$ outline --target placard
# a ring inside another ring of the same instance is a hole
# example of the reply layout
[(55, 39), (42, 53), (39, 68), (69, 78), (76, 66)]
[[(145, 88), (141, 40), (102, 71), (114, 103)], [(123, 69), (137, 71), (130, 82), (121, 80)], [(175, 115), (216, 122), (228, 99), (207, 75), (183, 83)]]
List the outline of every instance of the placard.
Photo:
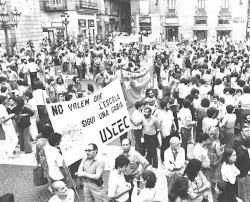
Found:
[(131, 126), (129, 115), (121, 86), (119, 81), (115, 80), (107, 86), (95, 93), (87, 97), (79, 99), (75, 99), (70, 101), (51, 104), (46, 106), (54, 131), (62, 134), (63, 136), (60, 146), (63, 155), (67, 166), (82, 158), (84, 152), (84, 148), (90, 143), (94, 143), (101, 146), (109, 143), (113, 141), (130, 130)]

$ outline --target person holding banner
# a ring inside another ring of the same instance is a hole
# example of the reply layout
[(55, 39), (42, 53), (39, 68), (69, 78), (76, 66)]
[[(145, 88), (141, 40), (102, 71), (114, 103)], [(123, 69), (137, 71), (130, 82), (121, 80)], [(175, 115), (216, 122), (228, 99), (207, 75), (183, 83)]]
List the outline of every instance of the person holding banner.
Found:
[(102, 161), (97, 158), (98, 148), (96, 144), (92, 143), (90, 143), (85, 150), (87, 154), (87, 158), (82, 160), (77, 173), (75, 174), (79, 177), (83, 184), (83, 186), (85, 202), (107, 202), (104, 192), (103, 180), (102, 177), (104, 170), (105, 165), (103, 161)]

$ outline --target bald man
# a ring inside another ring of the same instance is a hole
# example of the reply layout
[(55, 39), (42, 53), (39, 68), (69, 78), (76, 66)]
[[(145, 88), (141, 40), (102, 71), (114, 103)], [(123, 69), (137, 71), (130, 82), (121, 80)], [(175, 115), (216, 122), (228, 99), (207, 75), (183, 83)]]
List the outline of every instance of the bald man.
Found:
[(55, 195), (50, 198), (49, 202), (74, 202), (74, 191), (72, 189), (68, 189), (63, 181), (55, 181), (52, 185), (52, 187), (55, 193)]
[(181, 142), (179, 138), (177, 137), (172, 137), (170, 140), (170, 146), (164, 153), (164, 165), (165, 167), (168, 184), (168, 188), (170, 189), (170, 187), (177, 177), (182, 176), (183, 172), (184, 172), (185, 160), (185, 151), (181, 146)]

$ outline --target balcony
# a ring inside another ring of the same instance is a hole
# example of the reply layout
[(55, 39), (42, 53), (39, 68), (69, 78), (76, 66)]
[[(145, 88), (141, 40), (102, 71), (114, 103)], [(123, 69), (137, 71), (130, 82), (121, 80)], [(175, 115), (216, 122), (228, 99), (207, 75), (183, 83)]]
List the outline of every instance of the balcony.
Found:
[(204, 8), (200, 8), (196, 7), (195, 12), (195, 16), (201, 16), (202, 18), (202, 16), (206, 17), (207, 15), (206, 9)]
[(231, 12), (230, 8), (225, 8), (221, 7), (219, 12), (219, 16), (231, 16)]
[(177, 14), (176, 9), (168, 9), (166, 13), (166, 18), (173, 18), (177, 17)]
[(98, 10), (98, 4), (97, 2), (89, 1), (79, 1), (77, 6), (75, 7), (79, 10), (83, 9)]
[(50, 1), (45, 1), (44, 4), (44, 10), (49, 12), (58, 11), (58, 12), (62, 11), (66, 11), (67, 9), (67, 4), (66, 0), (62, 0), (60, 1), (61, 0), (55, 1), (56, 0), (52, 0)]

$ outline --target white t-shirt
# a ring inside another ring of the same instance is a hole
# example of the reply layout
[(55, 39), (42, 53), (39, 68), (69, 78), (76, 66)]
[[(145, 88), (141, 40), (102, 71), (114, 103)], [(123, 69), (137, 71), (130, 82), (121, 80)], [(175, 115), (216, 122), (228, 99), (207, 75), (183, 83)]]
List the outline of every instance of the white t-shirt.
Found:
[(41, 89), (36, 89), (38, 90), (34, 90), (33, 93), (33, 98), (35, 101), (37, 105), (45, 105), (46, 103), (46, 99), (50, 97), (48, 96), (46, 91)]
[(36, 63), (33, 62), (28, 64), (28, 68), (31, 73), (37, 72), (39, 68), (38, 67)]
[(202, 166), (204, 167), (208, 167), (210, 164), (210, 160), (208, 156), (208, 150), (204, 148), (199, 144), (201, 143), (197, 143), (194, 147), (193, 154), (193, 158), (201, 161), (202, 162)]
[[(139, 110), (135, 109), (132, 114), (131, 118), (135, 123), (139, 123), (143, 121), (144, 117), (143, 115)], [(133, 125), (133, 129), (142, 129), (142, 125), (136, 126)]]
[(64, 177), (61, 172), (59, 168), (59, 167), (63, 167), (63, 158), (61, 154), (59, 152), (57, 148), (50, 146), (52, 145), (47, 144), (44, 148), (45, 152), (45, 154), (47, 161), (49, 173), (49, 176), (54, 180), (62, 180)]
[(235, 184), (236, 180), (236, 178), (240, 173), (239, 169), (233, 164), (226, 164), (224, 161), (221, 167), (222, 180), (226, 182), (229, 182), (231, 184)]
[[(129, 188), (127, 186), (128, 184), (125, 179), (124, 174), (118, 174), (118, 171), (114, 169), (114, 170), (110, 172), (108, 186), (108, 197), (113, 197), (120, 194)], [(129, 198), (129, 192), (126, 192), (126, 193), (120, 196), (119, 198), (115, 199), (116, 201), (121, 202), (127, 201)]]
[(173, 113), (171, 110), (165, 111), (166, 110), (161, 110), (159, 114), (158, 115), (158, 119), (160, 124), (161, 132), (163, 137), (166, 137), (170, 135), (171, 129), (173, 122), (174, 118)]
[(59, 199), (60, 198), (56, 195), (52, 196), (48, 202), (74, 202), (74, 191), (72, 189), (68, 189), (68, 191), (67, 198), (63, 200)]

